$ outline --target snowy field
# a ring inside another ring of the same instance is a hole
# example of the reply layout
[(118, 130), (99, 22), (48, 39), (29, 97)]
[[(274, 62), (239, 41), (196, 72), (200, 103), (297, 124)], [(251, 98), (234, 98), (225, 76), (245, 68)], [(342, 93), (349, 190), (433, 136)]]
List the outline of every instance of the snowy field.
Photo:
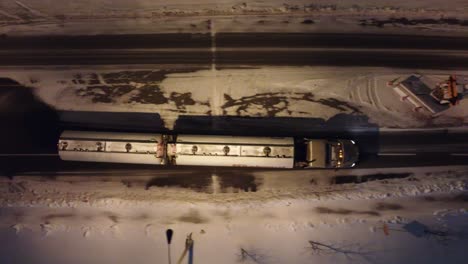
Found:
[(385, 0), (332, 1), (316, 0), (312, 1), (296, 0), (291, 1), (277, 0), (261, 1), (255, 0), (247, 1), (225, 0), (219, 1), (209, 0), (197, 1), (197, 8), (193, 7), (192, 1), (178, 0), (168, 2), (159, 0), (118, 1), (98, 0), (66, 0), (62, 1), (44, 0), (1, 0), (0, 5), (0, 33), (7, 35), (66, 34), (126, 34), (163, 33), (197, 33), (211, 31), (210, 23), (219, 32), (355, 32), (425, 34), (466, 35), (468, 28), (468, 3), (463, 0), (441, 0), (419, 1)]
[[(159, 114), (167, 129), (173, 129), (178, 118), (182, 116), (219, 116), (317, 118), (326, 121), (338, 115), (345, 115), (350, 121), (359, 118), (367, 119), (366, 123), (355, 125), (400, 128), (407, 128), (447, 126), (462, 126), (468, 123), (468, 100), (462, 100), (460, 104), (451, 108), (435, 118), (424, 112), (415, 112), (410, 103), (400, 101), (399, 97), (386, 83), (399, 77), (403, 79), (413, 73), (412, 71), (383, 68), (292, 67), (261, 67), (257, 68), (210, 70), (183, 68), (173, 69), (169, 68), (155, 69), (151, 68), (113, 69), (43, 69), (19, 70), (3, 69), (0, 77), (8, 78), (30, 88), (45, 103), (57, 110), (76, 111), (132, 112)], [(425, 74), (439, 83), (452, 73), (468, 75), (466, 72), (419, 70), (417, 74)], [(9, 102), (17, 106), (21, 99)], [(7, 102), (2, 106), (7, 108)]]
[(255, 178), (247, 185), (239, 185), (233, 178), (214, 171), (208, 175), (193, 173), (184, 181), (178, 181), (182, 186), (174, 186), (165, 172), (141, 171), (129, 176), (116, 172), (114, 177), (99, 177), (71, 175), (63, 176), (24, 174), (11, 180), (1, 179), (0, 184), (2, 195), (0, 199), (0, 228), (2, 243), (0, 263), (168, 263), (165, 230), (174, 229), (171, 251), (173, 264), (184, 251), (186, 236), (191, 233), (194, 241), (194, 263), (462, 263), (466, 256), (466, 246), (468, 242), (468, 167), (393, 169), (340, 171), (338, 177), (351, 173), (360, 179), (355, 182), (342, 182), (343, 178), (331, 177), (335, 173), (326, 171), (305, 171), (300, 173), (288, 171), (253, 171), (250, 176), (236, 175), (238, 182), (247, 177)]

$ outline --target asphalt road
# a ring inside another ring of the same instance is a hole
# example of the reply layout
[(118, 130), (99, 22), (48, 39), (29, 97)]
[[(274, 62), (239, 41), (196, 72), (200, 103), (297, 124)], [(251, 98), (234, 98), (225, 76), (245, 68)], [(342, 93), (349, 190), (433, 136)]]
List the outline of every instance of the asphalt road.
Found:
[[(443, 50), (468, 50), (468, 37), (445, 37), (398, 35), (358, 34), (335, 34), (285, 33), (217, 33), (215, 37), (217, 47), (282, 47), (297, 48), (301, 47), (318, 48), (353, 48), (376, 49), (420, 49)], [(131, 49), (178, 48), (209, 48), (212, 44), (211, 34), (156, 34), (146, 35), (140, 34), (138, 35), (101, 35), (79, 36), (32, 36), (2, 37), (0, 43), (0, 49), (23, 49), (27, 50), (36, 49)]]
[[(419, 131), (410, 132), (406, 131), (392, 133), (381, 131), (360, 130), (350, 133), (346, 138), (354, 139), (358, 143), (361, 153), (360, 160), (356, 168), (388, 168), (432, 166), (468, 165), (468, 133), (454, 132), (445, 130)], [(82, 173), (97, 175), (108, 175), (109, 171), (127, 173), (134, 171), (137, 175), (139, 171), (171, 172), (192, 170), (197, 171), (216, 170), (234, 172), (238, 171), (243, 173), (259, 170), (258, 168), (203, 168), (183, 167), (164, 167), (148, 165), (69, 162), (60, 161), (55, 149), (55, 144), (50, 146), (49, 151), (43, 151), (39, 153), (24, 152), (8, 153), (0, 153), (0, 174), (6, 176), (12, 176), (25, 173), (34, 173), (38, 175), (53, 175), (64, 172), (78, 175)], [(319, 131), (314, 134), (319, 135)]]
[(200, 67), (211, 67), (212, 63), (217, 67), (254, 66), (267, 65), (298, 66), (302, 65), (317, 66), (367, 66), (422, 69), (468, 69), (468, 38), (444, 38), (417, 36), (381, 35), (347, 34), (343, 35), (331, 34), (218, 34), (213, 38), (208, 34), (164, 34), (154, 35), (88, 36), (4, 37), (0, 42), (0, 65), (8, 66), (45, 65), (139, 65), (184, 64), (196, 65)]
[(67, 65), (160, 65), (194, 65), (204, 68), (210, 68), (213, 62), (216, 67), (257, 66), (273, 65), (286, 66), (349, 66), (372, 67), (385, 67), (415, 69), (468, 70), (468, 52), (462, 51), (458, 52), (430, 50), (405, 51), (393, 49), (384, 50), (313, 48), (218, 48), (214, 53), (208, 49), (169, 49), (159, 50), (155, 49), (139, 50), (118, 49), (104, 50), (36, 50), (32, 51), (16, 50), (0, 50), (0, 65), (7, 66), (50, 66)]
[[(214, 40), (209, 34), (199, 35), (176, 34), (172, 35), (145, 35), (54, 37), (42, 37), (2, 38), (0, 42), (0, 66), (61, 65), (171, 64), (184, 65), (191, 64), (209, 68), (213, 63), (218, 67), (276, 65), (382, 66), (400, 68), (437, 69), (453, 69), (462, 70), (468, 68), (468, 38), (445, 38), (409, 36), (310, 34), (217, 34)], [(468, 165), (468, 134), (443, 131), (387, 133), (358, 120), (351, 122), (348, 118), (325, 121), (316, 119), (251, 119), (227, 117), (181, 117), (176, 126), (176, 133), (194, 133), (239, 134), (247, 132), (253, 135), (288, 136), (341, 137), (354, 139), (361, 148), (360, 168)], [(1, 113), (0, 118), (1, 124), (9, 124), (0, 131), (0, 174), (11, 176), (25, 172), (36, 172), (48, 174), (64, 170), (80, 172), (92, 170), (104, 173), (113, 170), (131, 171), (142, 170), (159, 170), (157, 166), (148, 166), (61, 162), (55, 152), (55, 146), (59, 131), (66, 127), (110, 130), (136, 130), (155, 131), (160, 129), (158, 119), (153, 117), (142, 118), (157, 126), (141, 127), (133, 116), (119, 117), (132, 121), (130, 126), (113, 118), (91, 113), (102, 121), (114, 119), (114, 123), (105, 123), (105, 127), (94, 127), (88, 123), (60, 123), (60, 114), (46, 106), (35, 101), (29, 90), (22, 90), (20, 110), (12, 113)], [(183, 170), (183, 168), (167, 168), (166, 170)], [(81, 120), (90, 120), (82, 116)]]

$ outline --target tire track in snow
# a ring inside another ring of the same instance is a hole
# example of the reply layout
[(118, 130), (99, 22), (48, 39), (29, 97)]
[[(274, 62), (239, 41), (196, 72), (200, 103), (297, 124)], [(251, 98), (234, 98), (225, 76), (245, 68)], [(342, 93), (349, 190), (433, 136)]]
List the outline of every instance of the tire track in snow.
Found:
[(356, 85), (357, 94), (360, 105), (361, 104), (368, 103), (364, 101), (361, 94), (361, 87), (358, 83), (358, 85)]
[(377, 104), (381, 106), (378, 108), (388, 111), (390, 111), (382, 102), (380, 97), (378, 93), (378, 80), (374, 76), (372, 77), (373, 83), (373, 90), (375, 97), (377, 100)]
[(22, 21), (26, 21), (25, 20), (18, 16), (14, 15), (2, 10), (0, 10), (0, 15), (2, 15), (9, 18)]
[(39, 11), (34, 9), (19, 1), (15, 1), (16, 4), (20, 7), (34, 15), (45, 18), (48, 18), (49, 16)]
[(368, 78), (367, 77), (366, 84), (366, 91), (369, 102), (369, 104), (375, 107), (376, 107), (375, 103), (374, 99), (375, 100), (372, 95), (371, 86), (372, 88), (372, 83), (370, 79)]

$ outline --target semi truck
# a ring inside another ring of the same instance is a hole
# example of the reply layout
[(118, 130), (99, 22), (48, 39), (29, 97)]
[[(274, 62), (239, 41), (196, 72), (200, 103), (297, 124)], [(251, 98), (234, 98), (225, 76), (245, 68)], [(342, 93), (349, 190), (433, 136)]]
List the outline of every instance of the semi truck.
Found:
[(58, 144), (58, 152), (61, 160), (72, 161), (101, 162), (147, 164), (174, 166), (214, 166), (237, 167), (284, 168), (337, 168), (350, 168), (355, 166), (359, 157), (359, 150), (354, 141), (346, 139), (322, 139), (283, 137), (261, 137), (214, 135), (179, 135), (144, 133), (73, 131), (68, 130), (61, 134)]

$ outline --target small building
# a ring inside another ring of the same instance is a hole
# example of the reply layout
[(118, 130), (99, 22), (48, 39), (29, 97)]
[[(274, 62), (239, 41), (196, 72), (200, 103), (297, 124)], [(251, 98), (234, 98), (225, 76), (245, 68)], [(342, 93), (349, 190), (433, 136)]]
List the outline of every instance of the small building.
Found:
[(435, 87), (437, 87), (438, 83), (428, 77), (422, 76), (411, 75), (393, 87), (394, 91), (400, 96), (401, 100), (406, 101), (413, 105), (413, 110), (418, 112), (423, 111), (429, 112), (432, 116), (436, 116), (446, 110), (450, 108), (450, 106), (446, 104), (441, 104), (437, 101), (431, 95), (431, 93)]

